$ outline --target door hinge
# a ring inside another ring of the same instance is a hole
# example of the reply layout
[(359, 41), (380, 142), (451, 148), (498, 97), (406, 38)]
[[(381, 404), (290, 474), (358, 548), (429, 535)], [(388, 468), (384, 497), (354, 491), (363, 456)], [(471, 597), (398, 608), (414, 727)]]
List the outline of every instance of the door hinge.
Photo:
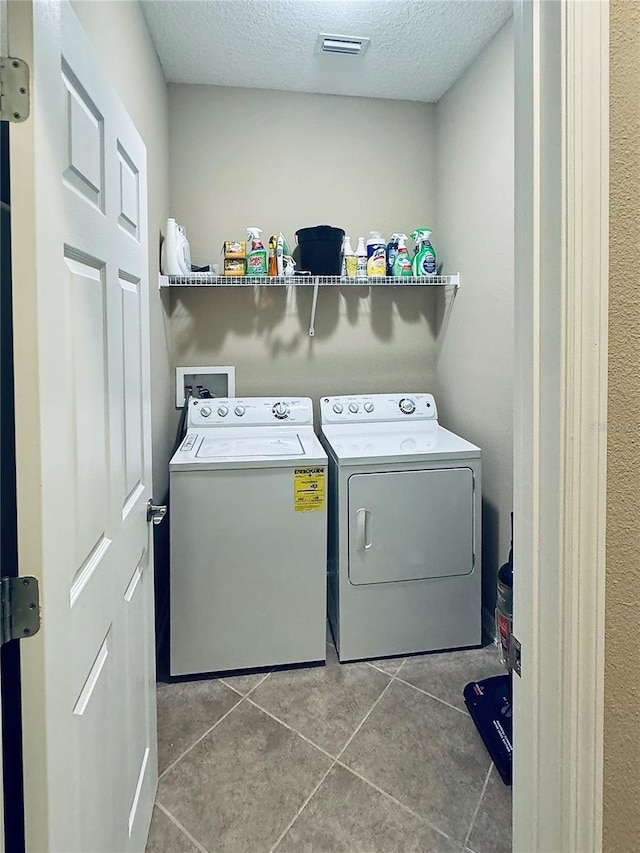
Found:
[(11, 122), (22, 122), (28, 118), (30, 111), (29, 78), (29, 67), (25, 61), (14, 57), (0, 57), (0, 120)]
[(19, 577), (4, 577), (0, 579), (0, 646), (15, 639), (24, 639), (33, 635), (40, 630), (40, 613), (38, 580), (33, 577), (21, 576)]
[(509, 648), (509, 668), (513, 670), (521, 678), (521, 643), (512, 632), (510, 637)]

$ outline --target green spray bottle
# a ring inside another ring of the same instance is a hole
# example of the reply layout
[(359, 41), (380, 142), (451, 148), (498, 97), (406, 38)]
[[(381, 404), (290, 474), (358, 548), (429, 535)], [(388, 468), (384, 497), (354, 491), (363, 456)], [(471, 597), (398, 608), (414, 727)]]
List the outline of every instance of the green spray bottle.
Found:
[(398, 277), (409, 276), (413, 275), (412, 265), (405, 242), (407, 235), (399, 233), (393, 236), (397, 237), (398, 244), (392, 270), (392, 275)]
[(268, 272), (268, 264), (267, 253), (261, 240), (261, 229), (254, 227), (247, 227), (248, 232), (247, 249), (246, 272), (247, 276), (267, 276)]
[(413, 274), (416, 276), (432, 276), (436, 275), (437, 266), (436, 253), (430, 241), (431, 229), (425, 228), (419, 228), (414, 231), (411, 236), (415, 241), (415, 254), (413, 260)]

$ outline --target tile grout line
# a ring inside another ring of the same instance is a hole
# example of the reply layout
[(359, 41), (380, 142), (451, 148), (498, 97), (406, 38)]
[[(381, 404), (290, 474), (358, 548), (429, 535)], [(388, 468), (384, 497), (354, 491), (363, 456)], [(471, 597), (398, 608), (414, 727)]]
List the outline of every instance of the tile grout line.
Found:
[(156, 801), (155, 805), (185, 836), (189, 840), (193, 843), (196, 848), (202, 853), (209, 853), (209, 851), (201, 845), (177, 819), (173, 815), (167, 808), (157, 801)]
[(262, 707), (254, 700), (247, 697), (246, 698), (249, 704), (275, 721), (294, 734), (298, 736), (314, 748), (322, 753), (332, 761), (337, 761), (336, 757), (320, 746), (311, 740), (306, 736), (271, 712)]
[[(342, 756), (353, 739), (375, 708), (395, 680), (407, 686), (414, 687), (396, 676), (399, 673), (406, 660), (406, 657), (400, 666), (380, 695), (370, 710), (338, 756), (335, 763), (342, 767), (385, 796), (402, 808), (409, 812), (423, 823), (451, 842), (459, 846), (460, 842), (456, 841), (446, 833), (398, 799), (341, 761)], [(483, 794), (488, 780), (488, 775), (483, 788)], [(479, 809), (480, 802), (482, 797), (482, 794), (477, 807)], [(424, 691), (419, 690), (419, 692), (424, 693)], [(471, 829), (468, 834), (470, 836)]]
[(368, 665), (375, 670), (384, 674), (390, 677), (395, 678), (396, 673), (401, 669), (402, 665), (401, 663), (397, 671), (393, 674), (385, 670), (378, 666), (374, 663), (370, 661), (363, 661)]
[(398, 806), (403, 810), (407, 812), (424, 824), (454, 844), (460, 847), (460, 842), (455, 840), (445, 832), (430, 821), (384, 789), (380, 787), (356, 770), (337, 758), (336, 764), (344, 769), (378, 792)]
[(318, 791), (337, 762), (337, 759), (333, 759), (331, 764), (319, 781), (317, 785), (285, 828), (270, 849), (270, 853), (275, 853), (279, 845), (286, 836), (306, 807)]
[[(209, 734), (251, 694), (258, 687), (262, 684), (271, 673), (270, 672), (265, 674), (261, 680), (244, 695), (234, 688), (225, 683), (226, 687), (238, 695), (239, 699), (234, 705), (194, 742), (158, 776), (158, 783), (171, 770), (196, 746)], [(220, 679), (221, 683), (224, 680)]]
[(473, 813), (468, 831), (466, 833), (463, 845), (466, 849), (468, 845), (480, 808), (483, 799), (487, 788), (493, 767), (493, 763), (490, 762), (481, 793)]
[(219, 678), (220, 683), (222, 683), (227, 687), (239, 695), (245, 698), (256, 689), (271, 675), (271, 671), (268, 672), (263, 674), (263, 676), (260, 681), (255, 684), (248, 692), (242, 693), (238, 688), (233, 686), (226, 681), (224, 677)]
[(381, 700), (395, 679), (395, 676), (392, 676), (389, 681), (373, 704), (360, 723), (356, 728), (336, 757), (336, 762), (340, 760), (342, 756), (348, 747), (365, 723), (375, 708)]
[(339, 759), (366, 721), (385, 693), (389, 688), (394, 679), (391, 677), (389, 681), (371, 707), (360, 723), (356, 728), (336, 757), (310, 796), (305, 801), (300, 809), (281, 834), (269, 852), (274, 853), (281, 842), (288, 833), (309, 803), (318, 791), (333, 768), (339, 763)]
[(406, 686), (410, 687), (424, 695), (429, 697), (467, 717), (469, 716), (468, 712), (451, 704), (450, 703), (403, 679), (397, 676), (398, 681)]
[(193, 743), (176, 759), (159, 775), (158, 782), (159, 782), (190, 752), (209, 734), (233, 711), (247, 698), (240, 695), (238, 701), (219, 719)]

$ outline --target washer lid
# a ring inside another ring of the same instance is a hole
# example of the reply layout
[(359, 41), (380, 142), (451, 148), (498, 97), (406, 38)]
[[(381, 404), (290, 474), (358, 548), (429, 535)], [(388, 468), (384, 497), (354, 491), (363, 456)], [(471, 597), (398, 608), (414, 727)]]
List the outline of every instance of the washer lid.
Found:
[[(305, 450), (297, 433), (289, 433), (279, 429), (276, 435), (266, 436), (261, 434), (231, 438), (220, 434), (205, 435), (197, 449), (195, 455), (195, 459), (210, 459), (236, 457), (260, 457), (305, 456)], [(214, 433), (221, 432), (217, 429)]]
[(228, 469), (270, 467), (290, 467), (326, 465), (328, 457), (310, 425), (292, 429), (284, 429), (279, 426), (248, 429), (210, 428), (199, 430), (189, 430), (170, 462), (170, 471)]
[(480, 448), (434, 423), (424, 421), (405, 425), (388, 423), (348, 425), (324, 425), (322, 430), (326, 442), (339, 464), (376, 464), (396, 461), (409, 462), (425, 460), (445, 460), (453, 458), (480, 458)]

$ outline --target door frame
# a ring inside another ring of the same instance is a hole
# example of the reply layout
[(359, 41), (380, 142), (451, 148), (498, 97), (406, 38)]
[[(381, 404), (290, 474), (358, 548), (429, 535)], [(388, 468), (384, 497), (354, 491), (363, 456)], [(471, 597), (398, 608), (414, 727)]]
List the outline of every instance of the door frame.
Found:
[(608, 116), (609, 8), (607, 2), (515, 0), (516, 194), (515, 334), (516, 348), (514, 442), (514, 563), (517, 571), (514, 592), (514, 630), (522, 645), (522, 680), (514, 676), (514, 852), (560, 850), (571, 853), (601, 850), (602, 841), (606, 448), (608, 309)]

